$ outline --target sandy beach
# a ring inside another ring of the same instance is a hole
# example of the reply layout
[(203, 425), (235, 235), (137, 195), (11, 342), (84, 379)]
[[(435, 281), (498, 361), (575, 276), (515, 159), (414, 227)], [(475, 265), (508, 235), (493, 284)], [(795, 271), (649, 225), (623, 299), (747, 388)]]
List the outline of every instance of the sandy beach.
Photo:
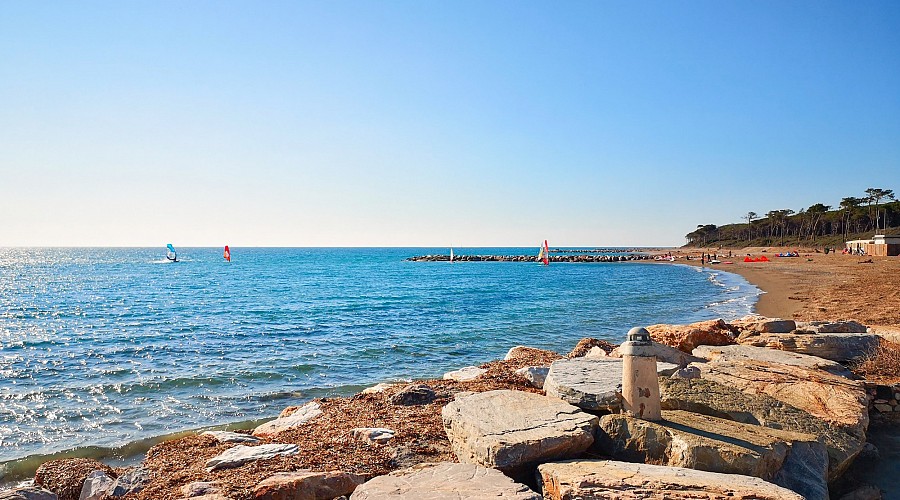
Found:
[[(800, 249), (800, 257), (776, 257), (778, 253), (798, 250), (794, 248), (771, 248), (720, 249), (716, 250), (684, 249), (673, 253), (677, 258), (676, 263), (700, 265), (700, 253), (718, 253), (721, 264), (713, 264), (711, 267), (738, 274), (765, 292), (759, 299), (755, 310), (761, 315), (806, 321), (852, 319), (868, 325), (900, 326), (900, 290), (896, 285), (900, 272), (900, 257), (876, 257), (818, 253), (814, 250)], [(766, 255), (770, 262), (742, 262), (747, 253), (754, 257)]]

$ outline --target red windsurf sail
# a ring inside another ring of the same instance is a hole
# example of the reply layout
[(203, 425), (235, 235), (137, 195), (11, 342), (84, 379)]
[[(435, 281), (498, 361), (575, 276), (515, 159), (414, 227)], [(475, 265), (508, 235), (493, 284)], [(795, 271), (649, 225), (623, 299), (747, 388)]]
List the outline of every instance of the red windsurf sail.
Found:
[(231, 255), (230, 250), (228, 245), (224, 246), (224, 251), (223, 256), (226, 261), (230, 262), (231, 260)]

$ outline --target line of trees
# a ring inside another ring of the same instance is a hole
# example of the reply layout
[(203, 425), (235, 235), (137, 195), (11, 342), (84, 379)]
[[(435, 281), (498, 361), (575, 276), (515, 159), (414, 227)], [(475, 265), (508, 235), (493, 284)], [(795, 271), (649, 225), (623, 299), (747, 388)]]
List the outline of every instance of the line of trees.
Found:
[(718, 226), (712, 224), (698, 225), (697, 229), (685, 235), (688, 246), (731, 245), (741, 243), (758, 246), (794, 244), (815, 244), (820, 238), (846, 240), (851, 235), (870, 232), (879, 233), (900, 224), (900, 204), (892, 189), (868, 188), (864, 197), (844, 197), (837, 207), (818, 203), (795, 212), (791, 209), (771, 210), (763, 216), (751, 211), (742, 217), (747, 223)]

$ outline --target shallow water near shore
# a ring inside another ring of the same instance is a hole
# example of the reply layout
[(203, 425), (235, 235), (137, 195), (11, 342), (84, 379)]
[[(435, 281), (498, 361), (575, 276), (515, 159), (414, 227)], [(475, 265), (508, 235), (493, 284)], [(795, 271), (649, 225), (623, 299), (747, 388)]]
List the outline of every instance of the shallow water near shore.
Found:
[[(750, 313), (759, 291), (738, 276), (709, 269), (647, 263), (556, 264), (546, 267), (531, 263), (491, 262), (407, 262), (409, 256), (449, 252), (445, 249), (410, 248), (344, 249), (232, 248), (233, 262), (224, 262), (219, 248), (179, 249), (179, 263), (168, 263), (161, 249), (0, 249), (0, 460), (10, 471), (55, 453), (74, 450), (80, 455), (109, 457), (138, 453), (156, 437), (187, 430), (274, 417), (285, 407), (316, 397), (348, 395), (376, 382), (438, 377), (446, 371), (503, 357), (508, 348), (519, 344), (567, 352), (582, 337), (596, 337), (619, 343), (629, 327), (657, 323), (684, 323), (717, 317), (734, 318)], [(456, 249), (456, 254), (534, 254), (536, 249), (496, 248)]]

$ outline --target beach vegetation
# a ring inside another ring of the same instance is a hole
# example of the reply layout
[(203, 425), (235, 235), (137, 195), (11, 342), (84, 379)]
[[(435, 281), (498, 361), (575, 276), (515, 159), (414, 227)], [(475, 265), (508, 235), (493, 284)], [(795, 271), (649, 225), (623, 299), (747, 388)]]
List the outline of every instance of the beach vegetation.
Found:
[(844, 241), (855, 239), (869, 239), (875, 234), (900, 234), (900, 204), (892, 189), (870, 188), (865, 191), (866, 196), (857, 197), (853, 196), (842, 198), (837, 208), (821, 202), (796, 210), (785, 208), (767, 211), (762, 217), (751, 211), (742, 216), (743, 222), (718, 226), (711, 224), (698, 225), (696, 229), (685, 235), (687, 246), (705, 247), (712, 246), (821, 246), (842, 247)]
[(895, 343), (882, 340), (878, 345), (857, 361), (851, 366), (851, 370), (858, 375), (870, 381), (885, 383), (894, 383), (900, 381), (900, 344)]

